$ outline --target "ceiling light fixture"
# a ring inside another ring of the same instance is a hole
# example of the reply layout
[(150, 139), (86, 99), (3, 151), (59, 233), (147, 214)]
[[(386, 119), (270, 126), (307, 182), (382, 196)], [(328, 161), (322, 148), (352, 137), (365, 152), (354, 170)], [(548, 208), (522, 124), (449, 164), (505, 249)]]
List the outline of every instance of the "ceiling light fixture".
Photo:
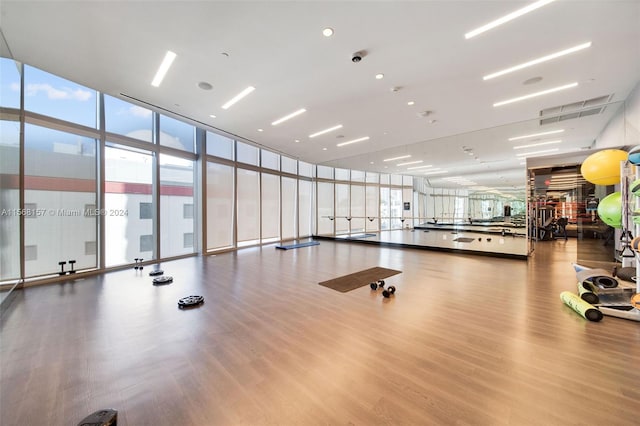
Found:
[(222, 109), (227, 109), (240, 100), (255, 90), (255, 87), (251, 86), (249, 86), (246, 88), (241, 92), (226, 103), (222, 106)]
[(399, 167), (414, 164), (418, 164), (423, 162), (423, 160), (415, 160), (417, 161), (413, 161), (402, 163), (400, 163), (395, 166)]
[(259, 132), (263, 132), (263, 129), (262, 128), (258, 128), (257, 131)]
[(328, 28), (323, 29), (322, 33), (325, 37), (329, 37), (333, 35), (334, 34), (334, 30), (332, 28), (326, 27)]
[(343, 127), (341, 124), (329, 128), (309, 135), (309, 138), (313, 138), (320, 135), (325, 134), (332, 131), (339, 129)]
[(216, 115), (212, 114), (210, 114), (209, 117), (214, 118), (216, 118)]
[(564, 129), (558, 129), (560, 130), (556, 130), (539, 133), (520, 136), (514, 137), (509, 138), (508, 141), (513, 141), (530, 138), (541, 136), (544, 136), (554, 134), (561, 133), (565, 131)]
[(384, 162), (393, 161), (406, 158), (410, 158), (412, 156), (410, 155), (402, 155), (404, 156), (400, 156), (386, 159), (383, 160)]
[(571, 88), (578, 86), (578, 82), (574, 82), (569, 84), (564, 85), (538, 92), (533, 93), (503, 101), (497, 102), (492, 105), (495, 107), (502, 106), (508, 104), (528, 99), (544, 95)]
[(407, 103), (408, 106), (412, 106), (416, 103), (414, 101), (410, 101), (408, 102)]
[(376, 74), (375, 78), (379, 80), (384, 78), (384, 74), (380, 73), (379, 73), (377, 74)]
[(351, 144), (363, 141), (369, 140), (371, 138), (368, 136), (364, 137), (363, 137), (340, 143), (336, 145), (336, 146), (340, 147)]
[(177, 55), (171, 51), (167, 51), (164, 58), (155, 75), (151, 83), (151, 85), (155, 87), (159, 87), (161, 83), (173, 62)]
[(521, 153), (515, 155), (518, 157), (523, 157), (546, 153), (555, 152), (559, 150), (559, 148), (556, 148), (552, 149), (537, 151), (525, 153)]
[(514, 150), (520, 149), (524, 149), (534, 147), (548, 145), (561, 143), (563, 141), (561, 140), (551, 140), (553, 141), (549, 141), (532, 144), (517, 146), (513, 147)]
[(593, 44), (591, 42), (587, 42), (567, 49), (544, 56), (509, 68), (484, 76), (482, 80), (488, 80), (500, 76), (525, 68), (557, 58), (589, 47)]
[(412, 170), (426, 168), (430, 168), (434, 166), (432, 165), (425, 165), (423, 166), (410, 167), (406, 169), (408, 170)]
[(525, 14), (537, 9), (550, 3), (555, 0), (540, 0), (506, 15), (480, 27), (469, 32), (464, 35), (465, 39), (469, 39), (496, 27), (519, 17)]
[(275, 126), (281, 123), (299, 115), (307, 111), (305, 110), (307, 109), (302, 108), (281, 118), (271, 123), (272, 126)]
[(448, 171), (443, 170), (439, 170), (437, 171), (428, 171), (423, 174), (426, 175), (435, 175), (439, 174), (448, 173)]

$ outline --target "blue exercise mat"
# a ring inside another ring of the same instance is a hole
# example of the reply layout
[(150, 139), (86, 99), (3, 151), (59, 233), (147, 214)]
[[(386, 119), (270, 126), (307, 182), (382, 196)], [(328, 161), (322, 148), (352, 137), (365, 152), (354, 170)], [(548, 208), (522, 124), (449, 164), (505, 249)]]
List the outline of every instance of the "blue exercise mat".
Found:
[(311, 242), (306, 242), (302, 243), (289, 245), (283, 246), (276, 246), (276, 249), (286, 250), (299, 248), (304, 247), (319, 245), (321, 243), (314, 241), (309, 241)]

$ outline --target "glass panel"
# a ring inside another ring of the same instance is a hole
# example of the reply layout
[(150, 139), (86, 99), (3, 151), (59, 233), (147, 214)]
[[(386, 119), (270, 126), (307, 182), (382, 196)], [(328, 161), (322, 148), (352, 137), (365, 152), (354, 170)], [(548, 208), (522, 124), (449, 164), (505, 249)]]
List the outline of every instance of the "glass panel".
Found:
[(299, 218), (299, 236), (300, 238), (312, 235), (313, 231), (312, 196), (312, 182), (300, 179), (298, 180), (299, 192), (299, 212), (298, 210)]
[(169, 257), (193, 253), (195, 248), (193, 243), (190, 247), (183, 244), (183, 234), (194, 232), (194, 220), (193, 216), (185, 218), (183, 213), (186, 205), (193, 207), (194, 199), (194, 161), (180, 158), (160, 153), (160, 232), (161, 238), (160, 257)]
[(26, 276), (31, 276), (54, 273), (61, 269), (57, 262), (75, 260), (74, 270), (93, 268), (97, 267), (97, 256), (85, 254), (85, 243), (96, 241), (97, 225), (97, 213), (84, 211), (86, 205), (96, 205), (96, 140), (76, 135), (27, 124), (25, 128), (25, 205), (31, 204), (35, 209), (34, 215), (27, 216), (25, 223), (25, 246), (35, 246), (36, 258), (25, 262)]
[(343, 234), (349, 232), (349, 222), (347, 218), (350, 217), (350, 209), (349, 184), (336, 184), (335, 188), (336, 194), (336, 207), (335, 230), (336, 234)]
[(234, 167), (209, 162), (207, 165), (207, 241), (208, 249), (217, 249), (231, 247), (233, 246), (233, 235), (234, 229), (233, 225), (234, 199)]
[(402, 199), (402, 189), (393, 189), (393, 187), (390, 191), (390, 202), (391, 212), (390, 210), (391, 218), (391, 229), (402, 229), (402, 210), (403, 206)]
[(172, 148), (194, 152), (195, 146), (195, 127), (191, 125), (176, 119), (162, 115), (160, 115), (160, 131), (159, 140), (161, 145), (170, 147)]
[(361, 232), (365, 232), (365, 187), (361, 185), (351, 185), (351, 214), (352, 218), (350, 224), (352, 233)]
[(281, 182), (282, 188), (281, 192), (282, 196), (282, 239), (288, 239), (295, 238), (297, 234), (296, 230), (297, 226), (296, 209), (297, 211), (297, 179), (282, 177)]
[(391, 175), (391, 184), (394, 185), (402, 185), (403, 181), (403, 179), (402, 175)]
[(391, 213), (390, 200), (390, 191), (388, 187), (380, 187), (380, 220), (381, 230), (386, 230), (390, 229), (390, 217)]
[(25, 110), (94, 128), (96, 127), (97, 107), (97, 98), (96, 91), (82, 86), (32, 67), (25, 65), (24, 69), (25, 75), (25, 91), (24, 96)]
[(280, 228), (280, 187), (279, 176), (270, 174), (263, 173), (261, 182), (262, 192), (261, 196), (262, 208), (262, 242), (269, 242), (279, 240)]
[(261, 165), (264, 168), (275, 170), (280, 170), (279, 161), (280, 156), (272, 152), (263, 149), (261, 150), (262, 154)]
[(284, 156), (282, 156), (281, 159), (281, 168), (282, 172), (290, 173), (293, 174), (297, 174), (297, 160)]
[(389, 185), (390, 183), (390, 176), (387, 174), (380, 174), (380, 184), (384, 184)]
[(234, 140), (218, 134), (213, 132), (207, 131), (206, 134), (206, 145), (207, 155), (211, 155), (231, 160), (233, 160), (234, 156), (233, 154), (234, 150)]
[(351, 173), (351, 181), (356, 182), (364, 182), (365, 180), (365, 172), (361, 171), (352, 170)]
[(19, 187), (19, 166), (20, 162), (19, 141), (20, 126), (19, 122), (1, 120), (0, 125), (0, 247), (0, 281), (17, 278), (20, 276), (20, 218), (18, 214), (20, 208)]
[(350, 180), (350, 170), (346, 169), (335, 168), (335, 180)]
[(369, 183), (379, 183), (379, 175), (378, 173), (366, 172), (366, 182)]
[(309, 177), (313, 177), (313, 172), (314, 168), (311, 164), (300, 161), (299, 160), (298, 167), (299, 168), (298, 173), (299, 175)]
[(12, 108), (20, 108), (20, 64), (12, 59), (4, 58), (0, 58), (0, 106)]
[[(141, 153), (115, 147), (107, 146), (105, 150), (105, 208), (106, 212), (115, 211), (123, 211), (129, 214), (120, 216), (110, 215), (105, 216), (105, 261), (107, 267), (125, 264), (134, 262), (134, 258), (155, 259), (154, 226), (154, 221), (153, 217), (155, 212), (152, 195), (153, 157), (148, 153)], [(146, 209), (151, 210), (151, 217), (147, 218)]]
[(334, 221), (332, 220), (334, 217), (334, 183), (318, 182), (317, 187), (318, 219), (317, 217), (318, 234), (321, 235), (334, 234)]
[(238, 246), (244, 246), (258, 243), (260, 236), (260, 177), (258, 172), (237, 168), (237, 232)]
[(259, 148), (237, 141), (237, 161), (253, 165), (258, 165), (259, 157)]
[(366, 214), (367, 218), (366, 225), (366, 231), (378, 231), (379, 229), (380, 218), (379, 217), (379, 186), (371, 186), (367, 185), (365, 190), (366, 202)]
[(329, 179), (333, 179), (333, 168), (325, 166), (318, 165), (317, 168), (317, 177), (320, 178)]
[(147, 142), (153, 142), (153, 114), (151, 110), (141, 107), (104, 94), (105, 122), (105, 127), (107, 132), (123, 135)]
[(412, 176), (404, 175), (402, 177), (402, 182), (403, 186), (408, 186), (413, 187), (413, 178)]

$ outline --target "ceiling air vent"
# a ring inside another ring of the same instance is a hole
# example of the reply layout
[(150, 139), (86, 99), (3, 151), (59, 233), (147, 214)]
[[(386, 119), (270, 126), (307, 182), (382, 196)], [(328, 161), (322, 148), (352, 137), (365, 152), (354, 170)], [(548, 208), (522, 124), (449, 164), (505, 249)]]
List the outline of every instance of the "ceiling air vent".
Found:
[(540, 111), (540, 117), (547, 117), (540, 119), (540, 125), (544, 125), (556, 123), (572, 119), (580, 118), (603, 113), (608, 105), (605, 105), (613, 99), (613, 94), (611, 94), (582, 101), (544, 109)]

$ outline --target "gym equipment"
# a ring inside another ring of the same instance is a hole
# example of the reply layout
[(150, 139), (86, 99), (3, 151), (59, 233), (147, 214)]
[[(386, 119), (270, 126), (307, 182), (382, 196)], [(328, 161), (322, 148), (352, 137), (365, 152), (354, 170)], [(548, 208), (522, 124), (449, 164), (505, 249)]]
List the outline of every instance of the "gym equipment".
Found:
[(608, 195), (600, 201), (597, 210), (598, 215), (603, 222), (612, 227), (617, 228), (622, 228), (622, 207), (621, 192), (617, 191)]
[(134, 269), (137, 270), (141, 270), (143, 269), (143, 265), (141, 264), (143, 260), (143, 258), (134, 258), (135, 262)]
[(638, 196), (640, 197), (640, 179), (637, 179), (631, 183), (629, 187), (629, 193), (630, 191), (633, 195)]
[(640, 164), (640, 145), (637, 145), (629, 151), (628, 156), (628, 161), (632, 164), (636, 165)]
[(82, 420), (78, 424), (78, 426), (117, 426), (117, 410), (113, 409), (104, 409), (95, 412), (89, 415)]
[(602, 320), (603, 314), (596, 308), (573, 293), (567, 291), (563, 291), (560, 295), (561, 300), (568, 306), (587, 320), (596, 322)]
[(619, 268), (616, 275), (622, 280), (630, 282), (636, 282), (636, 268), (634, 267), (622, 267), (624, 268)]
[(287, 250), (299, 248), (312, 246), (319, 245), (320, 243), (316, 241), (309, 241), (311, 242), (306, 242), (302, 243), (289, 245), (283, 246), (276, 246), (276, 249)]
[(631, 297), (631, 304), (634, 308), (639, 309), (640, 309), (640, 293), (638, 293)]
[(196, 295), (192, 295), (179, 299), (178, 303), (178, 307), (180, 308), (193, 307), (198, 306), (204, 303), (204, 297), (202, 296)]
[(165, 272), (161, 269), (156, 269), (149, 272), (149, 276), (157, 276), (165, 274), (163, 273)]
[(156, 285), (162, 285), (169, 284), (173, 282), (173, 277), (169, 276), (161, 276), (153, 279), (153, 284)]
[(57, 264), (61, 266), (61, 271), (59, 273), (61, 276), (66, 274), (66, 273), (64, 269), (64, 265), (68, 262), (64, 261), (61, 261)]
[(491, 242), (492, 239), (490, 238), (485, 239), (489, 242)]
[(583, 283), (578, 281), (577, 285), (579, 294), (581, 299), (591, 304), (595, 304), (599, 303), (599, 298), (597, 294), (592, 290), (594, 290), (591, 286), (591, 284), (587, 282)]
[(382, 289), (385, 285), (385, 281), (383, 280), (377, 280), (377, 282), (372, 282), (371, 281), (370, 286), (372, 290), (377, 290), (378, 288)]
[[(603, 289), (607, 289), (614, 288), (618, 286), (618, 281), (613, 277), (604, 269), (584, 269), (576, 273), (577, 275), (578, 282), (585, 284), (585, 282), (589, 283), (597, 288)], [(619, 277), (619, 271), (618, 274)]]
[(386, 288), (382, 293), (382, 294), (385, 298), (389, 298), (393, 295), (395, 294), (396, 290), (395, 286), (389, 286), (387, 290)]
[(74, 265), (76, 262), (76, 260), (69, 260), (68, 262), (70, 265), (70, 270), (67, 272), (70, 274), (74, 274), (77, 272), (74, 269)]
[(628, 156), (626, 151), (614, 149), (607, 149), (595, 153), (586, 158), (582, 164), (580, 172), (585, 179), (591, 183), (598, 185), (610, 185), (619, 184), (621, 175), (620, 163), (627, 160)]

